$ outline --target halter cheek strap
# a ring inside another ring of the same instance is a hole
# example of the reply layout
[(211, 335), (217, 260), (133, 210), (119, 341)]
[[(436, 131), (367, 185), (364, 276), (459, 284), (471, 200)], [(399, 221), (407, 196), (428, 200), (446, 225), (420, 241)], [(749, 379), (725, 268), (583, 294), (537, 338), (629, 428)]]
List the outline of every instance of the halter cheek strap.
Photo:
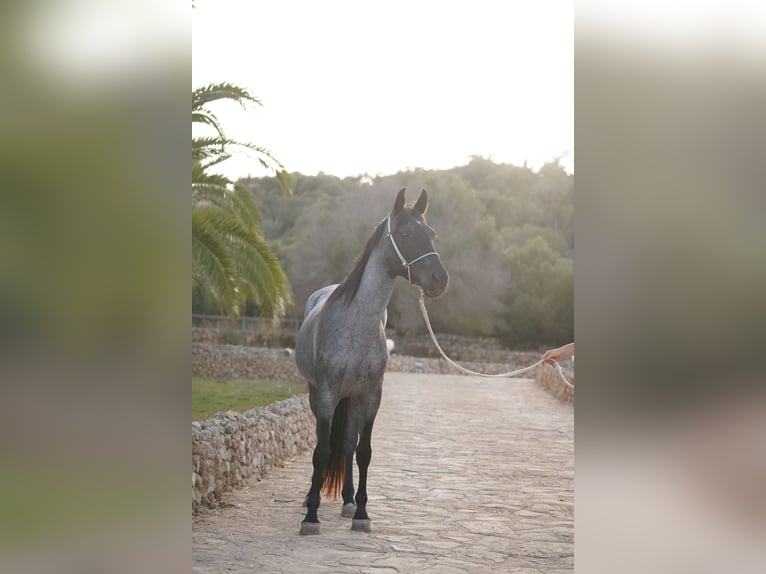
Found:
[(409, 284), (412, 284), (410, 272), (410, 267), (415, 263), (431, 255), (440, 256), (437, 252), (433, 251), (423, 254), (408, 262), (402, 253), (395, 240), (391, 231), (391, 221), (390, 216), (387, 219), (387, 237), (389, 237), (396, 253), (402, 264), (407, 270)]

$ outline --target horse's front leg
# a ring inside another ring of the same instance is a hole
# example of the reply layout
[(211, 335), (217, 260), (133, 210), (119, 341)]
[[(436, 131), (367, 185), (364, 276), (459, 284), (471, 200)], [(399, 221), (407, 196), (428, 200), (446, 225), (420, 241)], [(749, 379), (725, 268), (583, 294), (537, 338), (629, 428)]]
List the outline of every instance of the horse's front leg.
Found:
[(367, 396), (363, 409), (360, 409), (363, 414), (361, 418), (359, 441), (356, 451), (356, 458), (359, 471), (359, 483), (356, 495), (356, 511), (352, 521), (352, 530), (370, 532), (370, 521), (366, 509), (368, 499), (367, 492), (367, 476), (372, 454), (371, 439), (374, 422), (380, 404), (381, 394), (381, 385)]
[(313, 472), (311, 486), (306, 499), (307, 513), (301, 524), (300, 534), (320, 534), (320, 527), (317, 511), (320, 504), (320, 493), (324, 480), (324, 474), (330, 455), (330, 442), (331, 416), (317, 414), (317, 445), (313, 454)]
[(353, 518), (351, 529), (366, 532), (370, 532), (370, 521), (366, 509), (366, 505), (368, 500), (367, 491), (367, 475), (372, 453), (371, 444), (371, 437), (374, 418), (364, 425), (356, 451), (356, 458), (359, 471), (359, 483), (355, 499), (356, 503), (356, 511)]

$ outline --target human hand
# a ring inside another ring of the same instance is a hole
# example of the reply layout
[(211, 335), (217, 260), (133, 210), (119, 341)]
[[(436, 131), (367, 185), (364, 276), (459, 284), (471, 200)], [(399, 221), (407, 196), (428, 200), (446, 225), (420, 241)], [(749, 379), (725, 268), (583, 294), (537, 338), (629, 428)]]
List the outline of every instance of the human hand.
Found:
[(556, 361), (559, 357), (556, 356), (555, 350), (547, 350), (543, 355), (541, 359), (542, 362), (547, 364), (555, 368)]
[(570, 356), (574, 355), (574, 343), (570, 343), (559, 348), (546, 351), (541, 358), (541, 361), (551, 366), (555, 367), (557, 361)]

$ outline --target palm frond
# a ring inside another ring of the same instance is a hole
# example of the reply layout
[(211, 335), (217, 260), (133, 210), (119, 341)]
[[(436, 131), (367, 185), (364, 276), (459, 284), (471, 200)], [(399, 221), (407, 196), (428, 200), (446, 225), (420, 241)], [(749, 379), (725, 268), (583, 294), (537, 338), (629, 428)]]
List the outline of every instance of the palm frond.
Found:
[(245, 109), (248, 102), (254, 103), (258, 105), (263, 105), (260, 99), (258, 98), (245, 88), (226, 82), (207, 84), (193, 90), (192, 95), (192, 111), (197, 111), (209, 103), (220, 100), (231, 100), (241, 105)]
[(258, 305), (264, 317), (279, 321), (292, 303), (288, 280), (270, 246), (263, 237), (238, 219), (214, 207), (199, 207), (193, 210), (192, 234), (193, 238), (193, 271), (195, 275), (203, 278), (210, 283), (209, 291), (235, 321), (244, 309), (245, 304), (249, 299)]
[(211, 153), (206, 159), (204, 165), (204, 169), (208, 169), (228, 159), (234, 155), (233, 153), (223, 150), (225, 151), (219, 151), (215, 153)]
[[(215, 305), (220, 316), (221, 315), (227, 315), (228, 313), (226, 308), (222, 304), (220, 294), (215, 291), (209, 277), (205, 274), (203, 269), (193, 268), (192, 271), (192, 283), (200, 287), (205, 294)], [(235, 322), (232, 318), (232, 322), (235, 323)]]
[(232, 238), (231, 247), (236, 259), (240, 262), (238, 269), (242, 279), (242, 284), (247, 288), (247, 297), (259, 306), (262, 316), (278, 321), (292, 303), (292, 299), (287, 278), (280, 266), (277, 258), (270, 246), (260, 235), (254, 235), (247, 238), (242, 237)]
[(235, 322), (244, 306), (244, 294), (241, 288), (236, 267), (227, 240), (227, 233), (232, 231), (232, 219), (216, 208), (192, 208), (192, 263), (193, 277), (201, 279), (207, 290), (215, 295), (214, 299), (219, 307), (223, 307), (228, 314)]
[(228, 314), (235, 323), (249, 300), (258, 305), (261, 315), (278, 322), (292, 304), (289, 282), (268, 242), (262, 237), (260, 212), (252, 194), (246, 187), (235, 183), (225, 176), (208, 172), (211, 167), (231, 157), (235, 149), (254, 156), (262, 166), (274, 172), (285, 195), (291, 195), (292, 177), (266, 147), (227, 138), (216, 116), (207, 105), (216, 101), (231, 100), (245, 108), (250, 103), (261, 105), (261, 101), (246, 89), (223, 81), (202, 86), (192, 91), (192, 123), (211, 126), (216, 135), (192, 138), (192, 278), (214, 301), (220, 312)]
[(282, 190), (284, 196), (288, 197), (292, 195), (293, 191), (292, 184), (293, 186), (293, 179), (290, 173), (283, 169), (276, 171), (276, 178)]
[(209, 110), (203, 108), (192, 112), (192, 123), (198, 123), (208, 125), (214, 128), (220, 138), (225, 138), (225, 135), (217, 117)]
[(231, 180), (227, 177), (221, 174), (214, 174), (208, 173), (204, 167), (200, 164), (193, 164), (192, 169), (192, 185), (199, 184), (218, 185), (224, 187), (227, 185), (231, 184)]
[[(192, 138), (192, 161), (199, 161), (210, 158), (216, 158), (218, 155), (229, 152), (225, 151), (233, 147), (238, 148), (245, 152), (255, 152), (258, 160), (268, 169), (284, 169), (284, 166), (274, 156), (271, 151), (262, 146), (247, 142), (242, 142), (219, 136), (200, 136)], [(207, 164), (207, 167), (220, 161), (220, 160)]]
[(192, 177), (193, 204), (198, 205), (207, 203), (215, 206), (234, 217), (239, 218), (247, 228), (251, 229), (256, 233), (261, 233), (261, 218), (260, 211), (249, 189), (239, 184), (233, 184), (226, 177), (216, 174), (208, 174), (204, 172)]
[(198, 162), (210, 157), (214, 157), (219, 154), (225, 153), (225, 139), (218, 136), (211, 136), (199, 137), (192, 137), (192, 162)]

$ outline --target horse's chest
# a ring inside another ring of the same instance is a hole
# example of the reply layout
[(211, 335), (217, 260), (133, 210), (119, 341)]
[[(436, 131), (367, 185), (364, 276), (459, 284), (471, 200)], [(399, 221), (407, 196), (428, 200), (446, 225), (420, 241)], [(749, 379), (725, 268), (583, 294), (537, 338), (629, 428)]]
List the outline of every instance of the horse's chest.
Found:
[(346, 352), (338, 352), (339, 348), (334, 350), (328, 349), (323, 361), (330, 378), (340, 382), (349, 387), (365, 387), (379, 384), (383, 376), (388, 359), (388, 355), (384, 342), (370, 341), (364, 343), (360, 341), (349, 342)]

